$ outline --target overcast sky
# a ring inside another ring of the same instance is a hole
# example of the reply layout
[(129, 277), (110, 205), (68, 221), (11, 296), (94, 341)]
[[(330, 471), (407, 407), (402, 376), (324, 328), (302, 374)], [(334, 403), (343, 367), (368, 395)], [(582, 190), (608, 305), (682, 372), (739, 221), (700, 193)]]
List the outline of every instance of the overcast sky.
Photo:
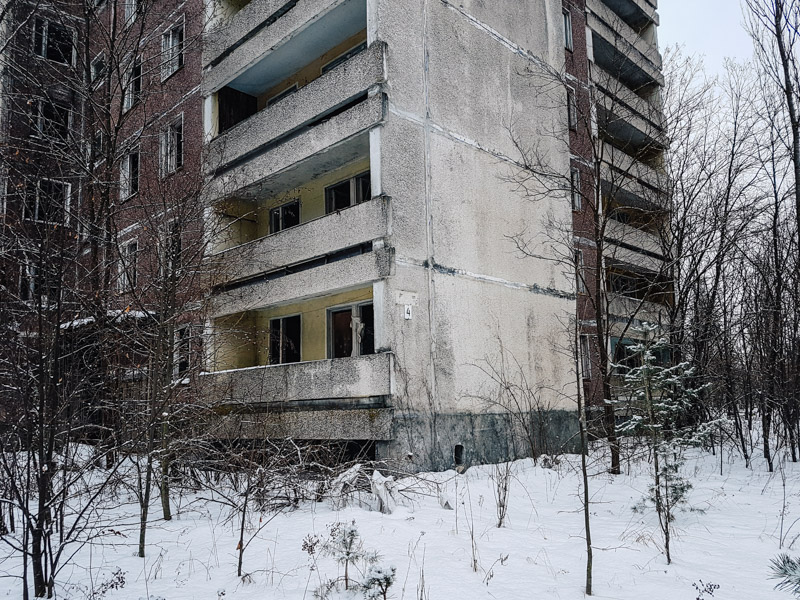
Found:
[(708, 74), (721, 73), (725, 56), (742, 59), (749, 59), (752, 53), (750, 39), (742, 27), (742, 13), (739, 0), (659, 0), (658, 9), (661, 19), (659, 30), (659, 45), (662, 50), (668, 46), (677, 43), (683, 44), (688, 53), (704, 55)]

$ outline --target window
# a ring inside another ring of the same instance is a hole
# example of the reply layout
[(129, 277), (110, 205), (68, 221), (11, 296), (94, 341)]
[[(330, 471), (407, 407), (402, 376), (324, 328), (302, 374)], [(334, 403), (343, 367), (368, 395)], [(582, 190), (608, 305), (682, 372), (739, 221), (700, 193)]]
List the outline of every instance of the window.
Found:
[(28, 182), (26, 187), (25, 200), (23, 208), (23, 218), (30, 220), (51, 223), (64, 223), (69, 205), (70, 189), (70, 184), (64, 182), (46, 179), (42, 179), (35, 182)]
[(183, 114), (171, 123), (161, 134), (161, 167), (162, 177), (176, 171), (183, 166)]
[(578, 293), (585, 293), (586, 291), (584, 265), (584, 260), (583, 251), (577, 248), (575, 251), (576, 285), (576, 289)]
[(57, 301), (60, 296), (60, 281), (54, 273), (48, 271), (29, 261), (25, 264), (21, 266), (20, 273), (19, 296), (21, 301), (28, 302), (34, 302), (41, 294), (41, 301), (43, 305)]
[(101, 53), (93, 59), (91, 63), (91, 81), (93, 84), (97, 83), (105, 76), (106, 70), (106, 61), (104, 53)]
[(38, 17), (34, 21), (33, 41), (35, 54), (48, 60), (65, 65), (73, 65), (74, 30), (62, 24)]
[(564, 10), (563, 13), (564, 35), (565, 37), (565, 49), (572, 51), (573, 49), (573, 35), (571, 18), (571, 14), (568, 10)]
[(270, 210), (270, 233), (274, 233), (296, 226), (300, 224), (300, 206), (299, 201), (295, 200)]
[(570, 174), (570, 187), (572, 210), (576, 211), (581, 209), (581, 188), (580, 171), (576, 168), (572, 168)]
[(124, 110), (129, 110), (141, 99), (142, 91), (142, 69), (141, 58), (137, 56), (133, 58), (130, 70), (128, 74), (128, 79), (124, 94)]
[(120, 257), (118, 279), (118, 289), (121, 293), (133, 290), (137, 284), (137, 265), (138, 241), (134, 240), (122, 245), (120, 249)]
[(174, 374), (177, 376), (185, 375), (190, 369), (192, 365), (192, 345), (195, 329), (189, 325), (180, 327), (176, 330)]
[(321, 67), (321, 74), (324, 74), (334, 69), (354, 56), (367, 48), (367, 42), (364, 41)]
[(573, 88), (567, 87), (567, 107), (568, 125), (570, 130), (577, 130), (578, 120), (577, 105), (575, 91)]
[(162, 81), (166, 79), (178, 70), (184, 65), (184, 23), (181, 21), (162, 34)]
[(120, 200), (124, 201), (138, 193), (139, 188), (140, 157), (138, 148), (129, 152), (123, 159), (120, 168)]
[(641, 366), (642, 362), (641, 352), (636, 349), (639, 342), (626, 338), (611, 337), (611, 353), (613, 358), (614, 368), (614, 373), (623, 375), (633, 368)]
[(69, 135), (71, 124), (72, 111), (68, 105), (44, 99), (37, 99), (33, 105), (33, 135), (37, 137), (42, 137), (57, 141), (66, 141)]
[(325, 192), (326, 214), (347, 208), (371, 199), (371, 187), (370, 172), (367, 171), (326, 188)]
[(90, 154), (89, 159), (95, 167), (97, 165), (104, 159), (104, 137), (102, 131), (98, 130), (92, 137), (89, 147), (89, 152)]
[(296, 83), (289, 87), (270, 98), (267, 102), (267, 107), (268, 107), (293, 94), (298, 90), (298, 84)]
[(269, 358), (270, 364), (282, 364), (299, 362), (301, 359), (301, 315), (295, 315), (270, 320), (269, 327)]
[(374, 346), (374, 318), (373, 303), (366, 303), (331, 309), (328, 310), (329, 352), (329, 358), (339, 358), (371, 354), (375, 353)]
[(133, 22), (136, 18), (138, 11), (139, 11), (138, 0), (124, 0), (124, 16), (126, 24)]
[(168, 277), (175, 276), (182, 265), (182, 231), (180, 221), (175, 219), (167, 224), (164, 229), (163, 264), (165, 271), (162, 273)]
[(580, 353), (582, 377), (585, 379), (591, 379), (591, 350), (590, 339), (588, 335), (582, 334), (580, 337)]

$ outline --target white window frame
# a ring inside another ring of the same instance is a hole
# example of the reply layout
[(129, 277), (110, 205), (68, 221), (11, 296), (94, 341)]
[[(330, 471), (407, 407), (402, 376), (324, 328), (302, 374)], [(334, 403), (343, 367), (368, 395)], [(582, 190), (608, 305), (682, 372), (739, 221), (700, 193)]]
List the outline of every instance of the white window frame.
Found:
[[(181, 226), (179, 218), (169, 218), (161, 228), (160, 242), (161, 246), (160, 251), (161, 256), (159, 268), (160, 275), (165, 278), (171, 277), (173, 273), (177, 274), (182, 267), (183, 237), (183, 229)], [(176, 239), (178, 240), (177, 247), (177, 254), (174, 250), (174, 243)], [(177, 236), (175, 232), (177, 225)]]
[(139, 11), (139, 0), (123, 0), (123, 12), (125, 25), (129, 25), (133, 23), (136, 19)]
[[(141, 157), (139, 147), (137, 146), (128, 150), (124, 156), (120, 168), (120, 191), (119, 196), (120, 202), (124, 202), (138, 194), (139, 188), (141, 168)], [(137, 163), (135, 189), (131, 175), (132, 158), (135, 154)]]
[(576, 289), (578, 293), (586, 293), (585, 274), (585, 266), (583, 249), (575, 249), (575, 258), (576, 280)]
[[(126, 77), (123, 102), (123, 110), (127, 112), (137, 105), (141, 99), (143, 86), (142, 63), (141, 56), (137, 55), (131, 58), (129, 55), (130, 65)], [(138, 79), (138, 90), (134, 90), (134, 82)], [(139, 73), (137, 78), (134, 73), (138, 66)]]
[(184, 162), (185, 139), (184, 132), (184, 116), (182, 112), (176, 119), (174, 119), (162, 130), (160, 138), (160, 154), (161, 176), (164, 177), (177, 171), (183, 166)]
[[(333, 322), (333, 313), (348, 309), (351, 309), (351, 329), (352, 327), (352, 320), (355, 318), (361, 319), (361, 308), (368, 305), (373, 307), (373, 320), (374, 318), (374, 299), (364, 301), (331, 306), (326, 309), (326, 334), (327, 358), (332, 360), (334, 355)], [(353, 352), (350, 356), (362, 356), (360, 346), (356, 345), (355, 335), (353, 335)], [(373, 330), (373, 346), (375, 343), (374, 334)]]
[(136, 288), (138, 277), (138, 239), (134, 238), (125, 242), (120, 245), (120, 255), (118, 265), (118, 271), (117, 288), (120, 293), (130, 292)]
[(575, 211), (580, 211), (582, 207), (581, 186), (581, 174), (579, 169), (573, 166), (570, 170), (570, 194), (572, 210)]
[(162, 54), (161, 73), (161, 81), (163, 82), (176, 72), (182, 68), (185, 62), (185, 19), (183, 15), (162, 33), (162, 43), (161, 50)]
[(562, 12), (563, 16), (564, 28), (565, 44), (565, 48), (570, 51), (574, 50), (573, 32), (571, 16), (571, 12), (565, 8)]
[(590, 335), (586, 334), (580, 334), (580, 345), (579, 349), (580, 357), (580, 363), (582, 372), (581, 375), (583, 379), (591, 379), (592, 373), (592, 368)]
[[(25, 201), (23, 209), (23, 218), (30, 221), (43, 223), (65, 225), (69, 223), (69, 212), (71, 196), (71, 184), (67, 182), (60, 180), (48, 178), (41, 178), (36, 180), (35, 185), (34, 215), (28, 215), (27, 211), (29, 204), (27, 185), (25, 191)], [(62, 222), (54, 221), (46, 221), (39, 218), (39, 202), (41, 190), (40, 181), (50, 181), (64, 186), (65, 194), (63, 210), (64, 218)]]
[(577, 130), (578, 122), (577, 102), (575, 88), (567, 85), (567, 120), (568, 128), (573, 131)]
[[(106, 61), (106, 56), (105, 51), (101, 51), (92, 59), (90, 67), (91, 79), (91, 85), (98, 85), (105, 75), (105, 72), (108, 67)], [(102, 71), (97, 72), (97, 65), (101, 63), (102, 62), (103, 67)]]

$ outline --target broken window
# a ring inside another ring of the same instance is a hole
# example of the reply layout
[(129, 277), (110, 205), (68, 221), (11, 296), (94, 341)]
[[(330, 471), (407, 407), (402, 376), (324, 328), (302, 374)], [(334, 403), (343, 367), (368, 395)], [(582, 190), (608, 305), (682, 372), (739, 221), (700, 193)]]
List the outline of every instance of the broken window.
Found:
[(369, 200), (371, 199), (371, 184), (370, 171), (365, 172), (328, 187), (325, 190), (326, 214), (341, 210)]
[(299, 362), (301, 359), (301, 316), (299, 315), (270, 319), (269, 330), (270, 339), (269, 342), (269, 360), (270, 364), (282, 364)]
[(162, 35), (162, 81), (174, 73), (184, 65), (184, 24), (182, 20), (181, 22), (175, 25)]
[(329, 310), (329, 357), (334, 358), (340, 358), (371, 354), (375, 353), (374, 340), (374, 313), (372, 302), (354, 305)]
[(92, 60), (91, 65), (91, 81), (93, 84), (98, 82), (102, 78), (106, 75), (106, 61), (104, 53), (101, 53)]
[(41, 179), (34, 182), (27, 182), (23, 211), (23, 218), (30, 220), (51, 223), (64, 223), (69, 204), (70, 184), (64, 182), (46, 179)]
[(568, 87), (567, 90), (567, 106), (568, 126), (570, 130), (577, 130), (578, 120), (577, 104), (575, 92), (574, 88)]
[(34, 20), (34, 53), (39, 56), (51, 61), (66, 65), (73, 65), (74, 30), (60, 23), (37, 17)]
[(582, 334), (580, 337), (580, 353), (582, 376), (585, 379), (591, 379), (591, 347), (589, 335)]
[(187, 373), (192, 365), (192, 349), (193, 333), (194, 329), (189, 324), (178, 328), (176, 332), (175, 347), (174, 375), (181, 376)]
[(68, 105), (44, 99), (38, 99), (34, 102), (33, 109), (33, 135), (46, 138), (57, 141), (66, 141), (69, 135), (71, 124), (72, 111)]
[(285, 229), (296, 226), (300, 224), (300, 202), (296, 200), (274, 208), (270, 210), (270, 233), (276, 233)]

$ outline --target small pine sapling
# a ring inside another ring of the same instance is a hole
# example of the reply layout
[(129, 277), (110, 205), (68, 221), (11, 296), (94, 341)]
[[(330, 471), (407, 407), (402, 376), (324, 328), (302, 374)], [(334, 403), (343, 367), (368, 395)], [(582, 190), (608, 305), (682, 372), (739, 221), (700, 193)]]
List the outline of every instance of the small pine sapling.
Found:
[(780, 580), (775, 588), (789, 592), (796, 597), (800, 598), (800, 559), (795, 559), (784, 553), (779, 555), (771, 561), (771, 578)]
[(322, 553), (335, 559), (339, 564), (344, 566), (344, 576), (345, 590), (349, 589), (350, 583), (350, 566), (358, 568), (357, 564), (373, 565), (378, 561), (377, 552), (365, 550), (355, 522), (348, 525), (337, 523), (331, 527), (329, 539), (322, 548)]

